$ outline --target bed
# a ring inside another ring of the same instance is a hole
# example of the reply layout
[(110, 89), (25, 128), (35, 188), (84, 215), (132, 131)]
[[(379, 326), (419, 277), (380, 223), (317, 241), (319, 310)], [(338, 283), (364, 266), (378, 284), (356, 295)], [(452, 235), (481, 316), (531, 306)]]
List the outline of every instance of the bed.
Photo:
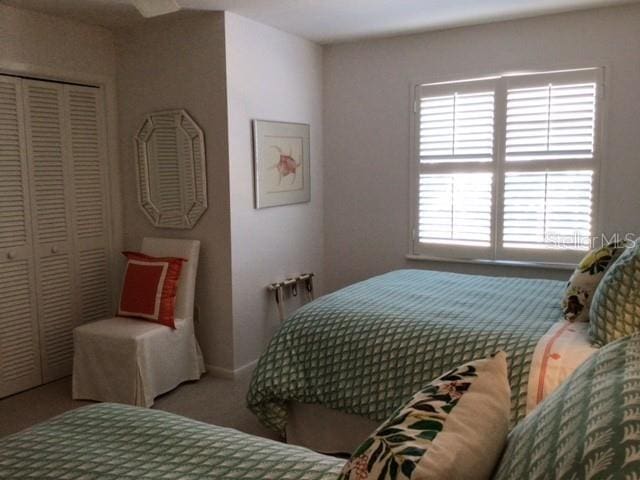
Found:
[(243, 480), (247, 479), (292, 478), (306, 480), (334, 480), (344, 464), (343, 460), (318, 454), (306, 449), (252, 436), (230, 429), (213, 426), (161, 411), (145, 409), (117, 404), (98, 404), (71, 411), (23, 432), (0, 439), (0, 478), (69, 479), (150, 479), (206, 478)]
[[(71, 411), (21, 432), (0, 439), (0, 479), (99, 479), (103, 480), (136, 479), (181, 479), (258, 480), (263, 479), (336, 480), (346, 461), (298, 447), (199, 422), (161, 411), (119, 404), (97, 404)], [(514, 480), (527, 477), (527, 472), (539, 473), (535, 478), (620, 478), (637, 478), (640, 471), (640, 416), (638, 410), (640, 395), (640, 337), (633, 335), (607, 345), (587, 361), (510, 434), (494, 478)], [(476, 452), (487, 444), (486, 426), (481, 424), (479, 430), (466, 430), (471, 441), (451, 444), (447, 448), (432, 437), (426, 438), (426, 459), (409, 447), (416, 440), (410, 436), (387, 440), (400, 450), (399, 455), (419, 455), (421, 462), (443, 461), (442, 468), (460, 461), (455, 453)], [(461, 426), (451, 417), (443, 430), (454, 431)]]
[(480, 358), (501, 349), (508, 352), (512, 393), (512, 426), (519, 421), (571, 371), (594, 351), (587, 339), (586, 324), (569, 324), (563, 320), (559, 304), (566, 282), (552, 280), (479, 276), (419, 270), (399, 270), (369, 279), (320, 298), (303, 307), (282, 324), (262, 356), (254, 373), (247, 399), (249, 407), (265, 425), (291, 439), (292, 433), (287, 427), (287, 420), (293, 418), (298, 427), (308, 419), (312, 436), (320, 437), (319, 428), (325, 426), (332, 441), (342, 435), (329, 425), (343, 426), (344, 436), (357, 429), (361, 430), (343, 449), (316, 443), (307, 445), (320, 451), (343, 451), (368, 434), (367, 430), (387, 417), (414, 392), (444, 371), (474, 358)]

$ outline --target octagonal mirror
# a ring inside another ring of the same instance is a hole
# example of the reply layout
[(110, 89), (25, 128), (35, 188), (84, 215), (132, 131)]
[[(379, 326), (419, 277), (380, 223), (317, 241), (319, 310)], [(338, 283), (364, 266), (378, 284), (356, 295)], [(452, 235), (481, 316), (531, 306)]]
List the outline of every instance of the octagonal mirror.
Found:
[(139, 204), (151, 222), (157, 227), (170, 228), (192, 228), (207, 208), (207, 197), (204, 138), (202, 130), (185, 110), (172, 110), (152, 113), (147, 115), (135, 138)]

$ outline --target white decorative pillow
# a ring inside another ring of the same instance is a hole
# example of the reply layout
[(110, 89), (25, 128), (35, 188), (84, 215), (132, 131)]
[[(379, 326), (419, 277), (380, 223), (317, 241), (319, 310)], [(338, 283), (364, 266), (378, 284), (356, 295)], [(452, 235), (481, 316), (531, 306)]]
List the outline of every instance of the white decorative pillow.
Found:
[(608, 268), (612, 265), (625, 249), (625, 242), (612, 242), (604, 246), (593, 249), (581, 260), (568, 282), (561, 304), (566, 320), (589, 322), (589, 311), (594, 293)]
[(358, 447), (342, 471), (340, 480), (386, 479), (395, 480), (414, 478), (423, 480), (455, 478), (474, 479), (489, 479), (499, 459), (507, 438), (510, 409), (510, 389), (508, 381), (506, 355), (503, 351), (489, 358), (470, 362), (443, 375), (415, 394), (408, 403), (400, 408)]

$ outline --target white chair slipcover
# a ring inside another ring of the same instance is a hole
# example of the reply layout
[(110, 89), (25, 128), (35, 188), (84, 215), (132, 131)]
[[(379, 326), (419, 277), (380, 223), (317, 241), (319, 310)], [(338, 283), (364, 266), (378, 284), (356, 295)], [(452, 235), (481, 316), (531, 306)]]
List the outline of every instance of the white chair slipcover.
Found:
[(175, 314), (175, 329), (155, 323), (130, 318), (116, 317), (88, 323), (74, 329), (74, 359), (72, 391), (73, 399), (86, 399), (150, 407), (157, 396), (171, 390), (183, 382), (198, 379), (205, 371), (203, 358), (195, 335), (193, 317), (195, 288), (200, 242), (195, 240), (143, 238), (141, 252), (152, 256), (185, 258), (178, 284)]

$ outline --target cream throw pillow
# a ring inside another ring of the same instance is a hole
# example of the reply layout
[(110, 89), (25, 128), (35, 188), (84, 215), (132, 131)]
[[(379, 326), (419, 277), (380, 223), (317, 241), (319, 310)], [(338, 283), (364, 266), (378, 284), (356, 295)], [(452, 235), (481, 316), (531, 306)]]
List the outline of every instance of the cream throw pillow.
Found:
[(423, 480), (438, 479), (489, 479), (499, 459), (507, 438), (510, 408), (510, 388), (508, 383), (506, 353), (500, 352), (489, 358), (470, 362), (443, 375), (415, 394), (408, 403), (400, 408), (367, 439), (356, 450), (342, 472), (340, 480), (388, 479), (393, 480), (410, 478)]

